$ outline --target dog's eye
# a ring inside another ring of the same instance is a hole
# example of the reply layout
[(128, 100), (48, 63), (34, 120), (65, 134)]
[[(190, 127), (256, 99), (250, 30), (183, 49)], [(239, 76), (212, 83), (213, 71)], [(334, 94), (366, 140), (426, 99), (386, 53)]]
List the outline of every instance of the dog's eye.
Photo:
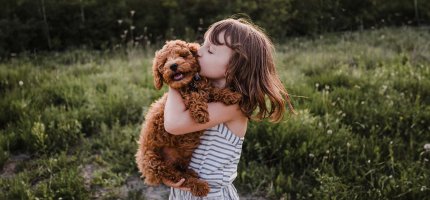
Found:
[(186, 57), (190, 55), (190, 52), (188, 51), (184, 51), (179, 53), (180, 56), (185, 58)]

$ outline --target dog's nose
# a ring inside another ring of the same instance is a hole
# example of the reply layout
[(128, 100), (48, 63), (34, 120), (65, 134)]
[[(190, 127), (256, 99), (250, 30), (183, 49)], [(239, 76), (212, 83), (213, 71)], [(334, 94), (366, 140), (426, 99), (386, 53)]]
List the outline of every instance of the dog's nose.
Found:
[(175, 62), (174, 65), (173, 63), (170, 67), (171, 70), (176, 71), (178, 66)]

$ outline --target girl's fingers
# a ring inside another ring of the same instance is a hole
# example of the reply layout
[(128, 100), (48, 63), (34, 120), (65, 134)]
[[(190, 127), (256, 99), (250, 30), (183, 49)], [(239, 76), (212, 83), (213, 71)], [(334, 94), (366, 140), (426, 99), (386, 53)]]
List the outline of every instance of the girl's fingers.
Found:
[(190, 191), (190, 188), (182, 187), (178, 188), (179, 189), (185, 191)]
[(181, 180), (176, 183), (172, 183), (172, 187), (174, 187), (178, 188), (182, 185), (185, 180), (183, 177)]
[(190, 191), (190, 188), (185, 187), (181, 187), (182, 183), (183, 184), (185, 180), (183, 177), (181, 180), (175, 183), (169, 180), (165, 179), (163, 179), (164, 184), (170, 187), (176, 188), (182, 190), (186, 191)]

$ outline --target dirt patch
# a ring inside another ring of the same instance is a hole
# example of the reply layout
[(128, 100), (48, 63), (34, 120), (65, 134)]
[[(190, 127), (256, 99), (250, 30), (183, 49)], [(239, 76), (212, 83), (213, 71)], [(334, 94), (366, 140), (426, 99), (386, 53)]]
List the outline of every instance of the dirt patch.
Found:
[(142, 197), (145, 199), (158, 200), (163, 200), (168, 199), (169, 194), (170, 192), (170, 188), (166, 187), (167, 186), (162, 185), (155, 187), (148, 186), (144, 184), (142, 180), (137, 176), (131, 176), (126, 179), (126, 184), (121, 187), (120, 190), (120, 196), (126, 198), (127, 198), (131, 195)]
[(16, 167), (21, 163), (31, 158), (30, 157), (28, 154), (20, 154), (18, 155), (11, 155), (4, 165), (0, 176), (2, 178), (13, 178), (16, 173)]

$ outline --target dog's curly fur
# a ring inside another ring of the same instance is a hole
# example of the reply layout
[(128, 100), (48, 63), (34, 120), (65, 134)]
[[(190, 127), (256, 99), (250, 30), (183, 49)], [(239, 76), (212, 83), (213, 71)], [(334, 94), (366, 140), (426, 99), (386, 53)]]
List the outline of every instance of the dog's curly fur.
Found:
[[(199, 131), (182, 135), (173, 135), (168, 133), (164, 128), (164, 109), (167, 98), (167, 93), (151, 105), (141, 129), (138, 150), (136, 156), (137, 165), (139, 170), (145, 178), (145, 183), (149, 185), (157, 185), (161, 183), (163, 178), (177, 183), (181, 178), (185, 178), (185, 182), (181, 186), (190, 188), (192, 194), (196, 196), (206, 196), (210, 190), (207, 182), (199, 179), (197, 173), (190, 169), (188, 167), (193, 151), (200, 143), (200, 137), (204, 131)], [(198, 75), (200, 68), (197, 61), (197, 51), (200, 45), (193, 43), (188, 43), (178, 40), (166, 42), (162, 49), (156, 52), (153, 62), (153, 66), (154, 83), (156, 88), (160, 89), (164, 82), (173, 88), (178, 89), (184, 101), (186, 107), (195, 121), (199, 123), (205, 123), (209, 121), (208, 107), (207, 103), (216, 101), (221, 102), (227, 105), (238, 103), (241, 99), (241, 95), (228, 89), (220, 89), (211, 86), (207, 79)]]

